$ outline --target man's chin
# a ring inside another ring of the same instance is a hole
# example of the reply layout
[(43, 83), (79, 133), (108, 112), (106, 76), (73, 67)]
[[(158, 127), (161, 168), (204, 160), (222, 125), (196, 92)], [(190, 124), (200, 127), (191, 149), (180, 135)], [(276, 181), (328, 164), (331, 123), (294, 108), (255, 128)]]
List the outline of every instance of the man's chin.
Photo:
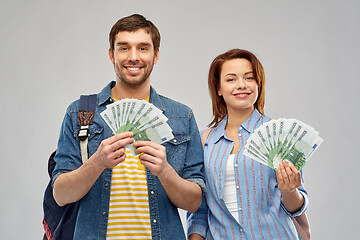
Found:
[(119, 80), (122, 84), (132, 87), (137, 87), (143, 85), (146, 81), (146, 79), (139, 79), (141, 80), (131, 79), (131, 80), (129, 79), (119, 78)]

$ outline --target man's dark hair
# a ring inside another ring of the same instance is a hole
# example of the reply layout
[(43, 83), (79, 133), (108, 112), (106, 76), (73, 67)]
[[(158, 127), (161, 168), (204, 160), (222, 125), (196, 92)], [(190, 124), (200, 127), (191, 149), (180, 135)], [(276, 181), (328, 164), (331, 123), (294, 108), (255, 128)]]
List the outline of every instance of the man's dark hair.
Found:
[(154, 48), (154, 49), (155, 54), (159, 49), (160, 45), (160, 35), (159, 31), (155, 25), (150, 21), (148, 20), (143, 16), (139, 14), (134, 14), (120, 19), (113, 25), (113, 26), (110, 32), (109, 37), (109, 39), (110, 49), (112, 53), (114, 50), (114, 42), (117, 34), (122, 31), (133, 32), (134, 32), (140, 29), (145, 29), (147, 33), (149, 33), (151, 36)]

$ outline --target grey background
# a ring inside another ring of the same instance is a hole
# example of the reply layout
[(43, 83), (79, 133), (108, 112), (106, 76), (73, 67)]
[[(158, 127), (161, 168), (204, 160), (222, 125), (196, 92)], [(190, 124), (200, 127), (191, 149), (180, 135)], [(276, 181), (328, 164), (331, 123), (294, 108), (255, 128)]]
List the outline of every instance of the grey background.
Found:
[(115, 79), (112, 65), (108, 57), (108, 32), (118, 18), (140, 12), (157, 25), (162, 35), (160, 59), (153, 72), (152, 83), (158, 92), (189, 105), (194, 111), (200, 129), (204, 129), (211, 119), (211, 105), (207, 87), (207, 75), (209, 66), (214, 57), (231, 48), (243, 48), (254, 52), (263, 64), (267, 79), (265, 113), (271, 117), (297, 118), (314, 127), (325, 140), (303, 171), (305, 182), (310, 198), (308, 213), (311, 223), (313, 239), (358, 239), (359, 209), (359, 163), (358, 148), (359, 122), (359, 84), (360, 27), (360, 1), (311, 0), (299, 1), (291, 0), (225, 1), (79, 1), (21, 1), (1, 0), (0, 5), (0, 78), (1, 82), (0, 95), (0, 150), (1, 154), (0, 169), (0, 239), (40, 239), (42, 235), (42, 196), (48, 180), (47, 171), (47, 158), (56, 147), (59, 130), (66, 107), (81, 94), (98, 92), (111, 80)]

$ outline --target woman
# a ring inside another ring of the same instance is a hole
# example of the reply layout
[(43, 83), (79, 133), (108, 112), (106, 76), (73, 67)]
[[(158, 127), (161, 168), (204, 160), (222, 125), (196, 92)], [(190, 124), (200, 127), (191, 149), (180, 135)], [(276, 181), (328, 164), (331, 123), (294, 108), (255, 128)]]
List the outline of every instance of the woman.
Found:
[(301, 174), (292, 164), (285, 161), (281, 163), (276, 171), (243, 155), (244, 147), (246, 141), (256, 128), (271, 119), (264, 116), (265, 75), (261, 64), (254, 54), (246, 50), (234, 49), (226, 52), (215, 58), (210, 67), (208, 81), (209, 90), (211, 95), (214, 119), (208, 126), (212, 127), (204, 146), (205, 169), (207, 194), (203, 201), (201, 208), (195, 213), (188, 216), (188, 235), (190, 240), (199, 239), (299, 239), (296, 230), (290, 217), (299, 215), (304, 212), (308, 204), (307, 194), (302, 185)]

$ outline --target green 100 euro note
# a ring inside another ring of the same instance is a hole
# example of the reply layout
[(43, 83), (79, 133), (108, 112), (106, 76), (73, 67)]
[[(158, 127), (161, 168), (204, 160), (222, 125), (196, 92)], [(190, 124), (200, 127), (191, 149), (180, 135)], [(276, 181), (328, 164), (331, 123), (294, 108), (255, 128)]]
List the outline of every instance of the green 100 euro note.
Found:
[(301, 170), (315, 151), (321, 144), (323, 140), (315, 129), (300, 121), (295, 119), (288, 119), (280, 118), (282, 119), (272, 120), (266, 123), (265, 123), (255, 130), (253, 134), (249, 137), (245, 145), (244, 154), (245, 155), (253, 159), (274, 169), (277, 169), (280, 163), (285, 160), (291, 162), (297, 169)]
[[(108, 105), (106, 109), (100, 114), (106, 123), (110, 128), (114, 134), (130, 131), (134, 133), (133, 137), (135, 141), (150, 141), (161, 144), (174, 138), (172, 130), (167, 123), (168, 120), (161, 110), (152, 104), (144, 100), (130, 99), (124, 99)], [(131, 144), (126, 146), (134, 155), (135, 147)]]

